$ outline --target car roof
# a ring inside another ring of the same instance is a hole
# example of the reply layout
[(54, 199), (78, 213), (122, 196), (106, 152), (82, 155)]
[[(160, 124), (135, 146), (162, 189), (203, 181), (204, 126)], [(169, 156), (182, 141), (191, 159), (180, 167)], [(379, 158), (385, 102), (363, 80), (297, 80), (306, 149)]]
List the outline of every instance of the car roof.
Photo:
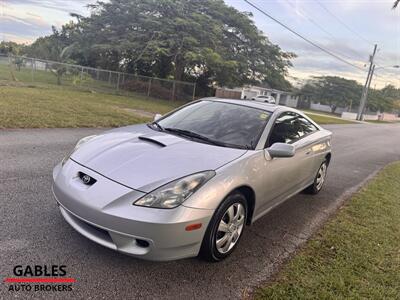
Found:
[[(288, 107), (285, 107), (281, 106), (264, 102), (259, 102), (252, 100), (231, 99), (219, 98), (213, 97), (209, 97), (207, 98), (203, 98), (198, 100), (206, 100), (220, 102), (228, 103), (237, 104), (254, 108), (265, 110), (272, 113), (279, 109), (286, 108)], [(287, 109), (290, 110), (292, 109)]]

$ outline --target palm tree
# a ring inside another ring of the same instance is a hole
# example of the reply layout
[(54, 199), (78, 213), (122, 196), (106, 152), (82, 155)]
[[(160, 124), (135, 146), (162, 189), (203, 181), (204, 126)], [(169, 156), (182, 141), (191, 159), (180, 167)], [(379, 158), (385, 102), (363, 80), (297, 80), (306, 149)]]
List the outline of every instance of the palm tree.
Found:
[(62, 84), (61, 80), (64, 74), (66, 74), (68, 70), (67, 67), (66, 63), (73, 63), (75, 62), (70, 59), (70, 56), (76, 45), (75, 43), (63, 48), (60, 45), (58, 48), (54, 46), (54, 50), (57, 54), (57, 62), (51, 64), (50, 66), (50, 70), (57, 78), (57, 84), (60, 85)]

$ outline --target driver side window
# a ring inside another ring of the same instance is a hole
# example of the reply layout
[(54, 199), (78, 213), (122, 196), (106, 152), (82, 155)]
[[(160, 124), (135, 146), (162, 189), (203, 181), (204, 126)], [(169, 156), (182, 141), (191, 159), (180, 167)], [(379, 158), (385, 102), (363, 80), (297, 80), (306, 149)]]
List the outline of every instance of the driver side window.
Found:
[(292, 112), (285, 112), (280, 115), (276, 120), (271, 133), (267, 142), (266, 147), (270, 147), (275, 143), (285, 143), (290, 144), (295, 142), (305, 136), (318, 130), (313, 124), (300, 115), (296, 113)]

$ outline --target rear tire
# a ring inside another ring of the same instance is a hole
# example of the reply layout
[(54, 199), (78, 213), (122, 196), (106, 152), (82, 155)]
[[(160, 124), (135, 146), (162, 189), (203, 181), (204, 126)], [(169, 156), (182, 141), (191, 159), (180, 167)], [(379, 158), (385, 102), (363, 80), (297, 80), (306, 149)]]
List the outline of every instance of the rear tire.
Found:
[(204, 237), (199, 255), (203, 259), (214, 262), (221, 261), (230, 255), (236, 247), (243, 233), (247, 218), (247, 201), (243, 194), (239, 192), (234, 192), (226, 197), (226, 198), (215, 212), (208, 226)]
[(328, 166), (328, 162), (326, 159), (321, 165), (316, 174), (313, 184), (312, 184), (304, 190), (306, 192), (313, 195), (318, 194), (321, 190), (325, 182), (326, 177), (327, 173)]

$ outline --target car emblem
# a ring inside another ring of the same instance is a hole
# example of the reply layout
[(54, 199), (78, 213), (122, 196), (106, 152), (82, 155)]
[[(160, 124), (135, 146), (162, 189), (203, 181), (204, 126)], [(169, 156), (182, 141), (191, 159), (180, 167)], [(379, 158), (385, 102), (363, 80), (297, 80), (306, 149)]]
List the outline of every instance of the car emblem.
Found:
[(85, 184), (89, 184), (91, 180), (91, 177), (88, 175), (84, 175), (82, 178), (83, 183)]

